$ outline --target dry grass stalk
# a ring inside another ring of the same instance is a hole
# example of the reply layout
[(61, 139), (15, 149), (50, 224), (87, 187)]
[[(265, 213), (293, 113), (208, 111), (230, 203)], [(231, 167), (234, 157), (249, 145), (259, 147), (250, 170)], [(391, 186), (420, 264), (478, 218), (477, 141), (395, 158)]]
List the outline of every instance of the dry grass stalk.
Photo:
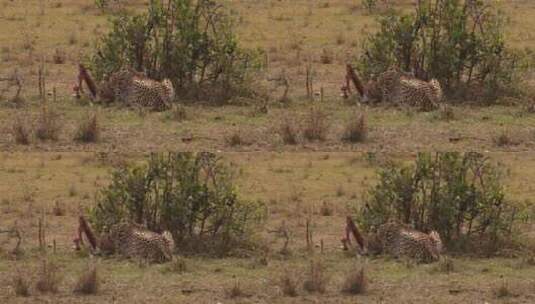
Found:
[(303, 288), (307, 291), (313, 293), (315, 292), (320, 293), (325, 293), (328, 281), (325, 271), (325, 267), (321, 261), (317, 260), (316, 261), (312, 260), (311, 263), (309, 272), (307, 277), (303, 284)]
[(347, 293), (354, 294), (361, 294), (366, 293), (368, 286), (368, 280), (363, 267), (358, 270), (355, 270), (349, 273), (345, 279), (343, 284), (342, 291)]
[(97, 267), (94, 265), (90, 265), (81, 275), (76, 283), (74, 289), (74, 293), (87, 294), (96, 294), (98, 290), (99, 284), (97, 272)]
[(53, 263), (46, 260), (43, 261), (43, 266), (38, 276), (38, 280), (36, 284), (36, 289), (43, 293), (57, 293), (59, 288), (59, 284), (61, 280), (59, 272), (59, 268)]

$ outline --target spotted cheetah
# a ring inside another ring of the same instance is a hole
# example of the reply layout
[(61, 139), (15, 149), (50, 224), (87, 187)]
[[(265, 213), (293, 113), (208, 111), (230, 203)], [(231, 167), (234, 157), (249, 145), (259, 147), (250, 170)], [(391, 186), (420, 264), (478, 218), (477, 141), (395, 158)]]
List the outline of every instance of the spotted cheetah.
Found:
[(419, 107), (422, 111), (429, 111), (437, 108), (443, 97), (442, 89), (438, 80), (434, 79), (428, 82), (419, 79), (408, 73), (404, 73), (394, 66), (381, 74), (375, 79), (370, 80), (366, 85), (363, 85), (351, 66), (347, 65), (346, 83), (342, 88), (342, 96), (347, 99), (350, 88), (349, 82), (352, 81), (360, 94), (364, 103), (370, 102), (377, 103), (382, 102), (391, 103), (399, 105), (407, 105)]
[(443, 97), (442, 89), (438, 80), (434, 79), (428, 82), (421, 80), (399, 71), (397, 69), (391, 68), (379, 76), (376, 81), (369, 81), (367, 88), (367, 92), (364, 97), (365, 102), (371, 100), (377, 102), (381, 101), (398, 105), (406, 105), (418, 107), (421, 111), (430, 111), (437, 108)]
[(104, 233), (98, 239), (94, 234), (84, 217), (80, 215), (79, 220), (78, 236), (74, 239), (75, 250), (81, 250), (80, 245), (83, 244), (83, 234), (85, 234), (93, 252), (100, 252), (104, 254), (118, 254), (127, 258), (134, 258), (144, 260), (153, 263), (162, 263), (172, 260), (172, 255), (175, 245), (170, 232), (166, 231), (161, 234), (156, 233), (134, 224), (128, 223), (121, 223), (113, 225), (108, 231)]
[(174, 248), (174, 242), (170, 233), (167, 231), (161, 234), (156, 233), (137, 226), (132, 224), (124, 223), (116, 224), (105, 237), (112, 246), (113, 251), (127, 258), (135, 258), (145, 260), (154, 263), (162, 263), (172, 260), (172, 252)]
[(439, 234), (435, 231), (433, 231), (428, 234), (409, 228), (394, 222), (391, 222), (384, 224), (379, 228), (375, 239), (380, 243), (380, 247), (383, 253), (392, 255), (397, 258), (404, 256), (417, 260), (418, 262), (427, 263), (438, 261), (442, 250), (442, 242)]
[(175, 93), (172, 82), (167, 78), (160, 82), (149, 78), (143, 74), (130, 68), (122, 69), (107, 76), (103, 80), (95, 90), (94, 82), (83, 65), (80, 65), (79, 77), (79, 84), (75, 88), (79, 97), (79, 92), (82, 88), (82, 81), (86, 82), (92, 93), (92, 99), (98, 98), (101, 102), (109, 103), (116, 102), (132, 106), (137, 106), (148, 107), (158, 111), (169, 109), (175, 97)]

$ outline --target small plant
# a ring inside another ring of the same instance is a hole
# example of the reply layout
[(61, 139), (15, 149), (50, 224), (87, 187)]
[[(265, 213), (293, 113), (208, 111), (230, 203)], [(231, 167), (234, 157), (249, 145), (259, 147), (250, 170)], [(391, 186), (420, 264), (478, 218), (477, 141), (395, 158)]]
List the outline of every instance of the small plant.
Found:
[(234, 147), (248, 144), (244, 139), (241, 134), (239, 130), (236, 130), (229, 135), (230, 136), (225, 137), (225, 140), (228, 145), (232, 147)]
[(285, 296), (294, 297), (298, 295), (297, 287), (298, 289), (298, 282), (295, 276), (294, 276), (288, 272), (285, 272), (281, 277), (278, 282), (278, 284), (282, 292)]
[(324, 201), (320, 209), (320, 214), (323, 216), (332, 216), (334, 212), (333, 209), (332, 205)]
[(167, 265), (169, 266), (165, 269), (169, 272), (180, 274), (186, 272), (188, 267), (187, 266), (187, 261), (185, 258), (178, 256), (173, 259), (173, 261)]
[(370, 13), (371, 13), (376, 9), (377, 5), (377, 0), (361, 0), (362, 2), (362, 6)]
[(54, 54), (53, 57), (53, 62), (56, 64), (64, 64), (66, 60), (66, 54), (64, 50), (60, 49), (56, 49)]
[(44, 259), (41, 270), (38, 276), (38, 279), (36, 285), (36, 289), (42, 293), (46, 293), (50, 292), (53, 293), (57, 293), (58, 291), (59, 284), (61, 280), (58, 267), (53, 263)]
[(278, 132), (282, 139), (285, 144), (292, 145), (296, 145), (298, 142), (298, 129), (293, 120), (289, 117), (285, 117), (280, 123), (280, 124)]
[(447, 257), (442, 257), (436, 266), (436, 270), (439, 272), (444, 273), (450, 273), (455, 271), (455, 266), (454, 262), (451, 258)]
[(87, 295), (92, 294), (96, 294), (98, 290), (99, 284), (97, 273), (97, 266), (91, 265), (84, 271), (78, 279), (74, 288), (74, 293), (85, 294)]
[(455, 113), (454, 108), (447, 104), (440, 104), (438, 110), (434, 112), (432, 116), (430, 117), (434, 120), (439, 120), (448, 122), (453, 120), (457, 117)]
[(493, 137), (493, 141), (496, 146), (501, 147), (505, 147), (515, 145), (519, 144), (518, 143), (511, 135), (508, 130), (505, 129)]
[(512, 295), (511, 291), (509, 290), (507, 282), (504, 279), (499, 285), (495, 291), (495, 294), (497, 298), (503, 298), (508, 297)]
[(326, 139), (329, 126), (327, 114), (326, 114), (319, 108), (313, 107), (306, 118), (303, 132), (303, 136), (310, 141), (323, 141)]
[(68, 42), (70, 45), (74, 45), (78, 43), (78, 38), (76, 33), (75, 32), (71, 32), (68, 37)]
[(349, 273), (346, 277), (343, 284), (342, 291), (346, 293), (355, 294), (361, 294), (366, 293), (368, 286), (368, 280), (363, 267), (358, 270), (354, 270)]
[(354, 143), (359, 142), (363, 142), (367, 139), (368, 133), (368, 127), (366, 117), (364, 114), (358, 114), (355, 120), (352, 120), (347, 124), (342, 137), (342, 140)]
[(28, 297), (30, 294), (30, 285), (26, 277), (24, 277), (22, 273), (17, 273), (13, 280), (12, 286), (17, 296)]
[(185, 106), (181, 104), (173, 104), (169, 113), (168, 116), (170, 120), (181, 122), (187, 119), (187, 114)]
[(55, 216), (64, 216), (65, 214), (65, 210), (63, 206), (58, 202), (60, 201), (56, 201), (54, 206), (52, 212)]
[(240, 286), (238, 281), (236, 280), (232, 286), (228, 289), (226, 291), (228, 297), (232, 299), (233, 299), (246, 296), (245, 292), (244, 292)]
[(41, 140), (47, 140), (58, 141), (59, 135), (61, 128), (59, 119), (60, 119), (59, 114), (45, 106), (44, 105), (37, 122), (37, 126), (35, 132), (36, 137)]
[(20, 117), (16, 117), (13, 123), (12, 130), (12, 134), (17, 144), (26, 145), (30, 143), (31, 132), (26, 120)]
[(313, 293), (315, 292), (320, 293), (325, 293), (328, 281), (325, 271), (325, 267), (320, 260), (313, 260), (311, 262), (309, 271), (306, 279), (303, 284), (303, 288), (307, 291)]
[(337, 188), (336, 192), (336, 196), (339, 197), (341, 197), (345, 195), (346, 193), (344, 189), (340, 184)]
[(71, 197), (75, 197), (78, 193), (78, 192), (75, 185), (73, 184), (71, 184), (68, 190), (68, 195)]
[(333, 56), (332, 52), (326, 49), (323, 49), (322, 53), (320, 56), (320, 62), (323, 64), (332, 64), (333, 62)]
[(100, 135), (100, 131), (97, 117), (96, 113), (92, 115), (89, 115), (83, 118), (79, 123), (73, 140), (86, 143), (94, 142), (98, 141)]

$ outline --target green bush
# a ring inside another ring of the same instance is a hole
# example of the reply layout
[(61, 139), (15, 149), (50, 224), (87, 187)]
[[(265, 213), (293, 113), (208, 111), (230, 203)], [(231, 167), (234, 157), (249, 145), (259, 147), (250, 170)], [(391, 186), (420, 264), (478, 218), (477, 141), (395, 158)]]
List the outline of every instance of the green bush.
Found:
[(488, 240), (491, 247), (485, 247), (484, 250), (497, 250), (501, 240), (509, 238), (519, 220), (526, 219), (527, 213), (525, 208), (506, 199), (505, 187), (502, 180), (503, 170), (498, 166), (492, 164), (487, 157), (477, 153), (467, 153), (463, 154), (451, 152), (452, 153), (438, 153), (433, 156), (428, 153), (420, 153), (413, 165), (400, 165), (389, 162), (378, 171), (379, 184), (370, 188), (363, 207), (356, 210), (358, 214), (357, 220), (364, 230), (369, 231), (392, 219), (407, 224), (421, 231), (437, 230), (449, 249), (458, 248), (458, 242), (476, 237), (480, 240)]
[(218, 157), (210, 153), (171, 153), (167, 154), (152, 154), (146, 164), (124, 166), (113, 172), (111, 184), (100, 191), (96, 206), (91, 210), (92, 223), (100, 233), (109, 227), (122, 221), (130, 221), (144, 226), (153, 231), (169, 230), (182, 253), (230, 254), (232, 249), (241, 249), (250, 244), (252, 233), (251, 228), (263, 218), (263, 205), (259, 202), (248, 202), (240, 199), (232, 182), (232, 172), (229, 167), (223, 164)]
[(528, 51), (511, 50), (506, 44), (505, 33), (506, 18), (503, 12), (499, 10), (497, 5), (487, 1), (435, 0), (419, 0), (413, 13), (402, 13), (391, 10), (378, 18), (380, 29), (375, 33), (368, 35), (363, 42), (363, 51), (358, 60), (357, 65), (364, 78), (372, 78), (393, 66), (398, 66), (406, 72), (414, 72), (419, 78), (428, 79), (435, 78), (439, 80), (449, 97), (458, 98), (495, 99), (503, 95), (519, 93), (519, 81), (530, 64), (527, 55)]
[(131, 67), (138, 71), (146, 73), (148, 77), (159, 80), (166, 78), (171, 79), (179, 97), (196, 100), (201, 99), (216, 102), (227, 101), (233, 97), (251, 94), (250, 85), (252, 73), (260, 67), (258, 52), (246, 50), (239, 47), (236, 37), (232, 30), (232, 19), (222, 6), (211, 0), (151, 0), (147, 12), (136, 15), (119, 14), (113, 19), (111, 31), (99, 40), (95, 54), (89, 58), (91, 69), (98, 80), (104, 79), (113, 72), (126, 67)]

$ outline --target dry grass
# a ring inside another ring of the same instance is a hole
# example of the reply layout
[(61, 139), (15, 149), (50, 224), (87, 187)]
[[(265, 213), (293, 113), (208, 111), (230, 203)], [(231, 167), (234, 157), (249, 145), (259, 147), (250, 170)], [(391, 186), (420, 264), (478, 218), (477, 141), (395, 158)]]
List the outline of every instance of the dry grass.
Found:
[(59, 201), (56, 201), (52, 210), (52, 214), (55, 216), (64, 216), (66, 212), (65, 213), (65, 209), (62, 204), (61, 205)]
[(322, 109), (318, 107), (312, 107), (307, 116), (304, 123), (303, 130), (303, 135), (307, 140), (312, 141), (322, 141), (326, 140), (329, 127), (328, 117), (326, 113)]
[(225, 140), (228, 146), (235, 147), (244, 145), (248, 145), (249, 143), (244, 139), (242, 134), (240, 130), (233, 130), (229, 135), (225, 136)]
[(319, 260), (312, 260), (310, 264), (310, 268), (306, 278), (303, 284), (303, 288), (307, 291), (311, 293), (320, 293), (322, 294), (326, 292), (328, 282), (328, 278), (326, 272), (324, 264)]
[(169, 110), (168, 118), (171, 120), (179, 122), (185, 121), (187, 118), (187, 112), (185, 106), (181, 104), (173, 104), (170, 111)]
[(278, 134), (281, 136), (282, 140), (285, 144), (292, 145), (296, 145), (298, 142), (298, 128), (295, 123), (293, 119), (289, 117), (285, 117), (280, 123), (278, 131)]
[(167, 266), (165, 269), (166, 272), (178, 273), (178, 274), (186, 272), (188, 268), (186, 259), (182, 257), (178, 256), (176, 256)]
[(361, 268), (353, 271), (348, 274), (343, 282), (342, 291), (346, 293), (355, 294), (363, 294), (367, 292), (369, 282), (368, 281), (364, 268)]
[(503, 129), (502, 131), (497, 134), (494, 135), (493, 140), (494, 144), (499, 147), (505, 147), (519, 144), (519, 141), (513, 137), (511, 133), (507, 129)]
[(91, 265), (84, 271), (78, 279), (75, 285), (74, 289), (74, 293), (85, 294), (97, 294), (99, 286), (99, 282), (97, 274), (97, 266)]
[(355, 120), (351, 120), (346, 126), (341, 140), (353, 143), (360, 142), (365, 142), (368, 137), (368, 127), (367, 120), (365, 114), (358, 114)]
[(495, 288), (494, 293), (497, 298), (503, 298), (512, 296), (512, 294), (510, 290), (506, 281), (504, 280), (496, 287)]
[(30, 284), (28, 279), (21, 273), (17, 273), (13, 279), (12, 286), (17, 296), (28, 297), (30, 294)]
[(97, 117), (97, 114), (91, 114), (93, 115), (88, 115), (82, 119), (79, 123), (73, 140), (86, 143), (98, 142), (100, 135), (100, 130)]
[(243, 297), (247, 296), (247, 295), (241, 287), (238, 281), (236, 280), (233, 285), (229, 288), (225, 290), (226, 295), (231, 299), (234, 299)]
[(334, 214), (334, 210), (333, 209), (332, 204), (329, 203), (325, 201), (324, 200), (320, 208), (320, 214), (323, 216), (331, 216)]
[(320, 62), (323, 64), (332, 64), (334, 60), (333, 57), (334, 56), (332, 52), (333, 51), (331, 51), (327, 49), (323, 49), (322, 53), (320, 56)]
[(59, 285), (61, 281), (61, 277), (59, 271), (59, 269), (57, 265), (45, 259), (42, 263), (42, 267), (40, 270), (36, 284), (36, 289), (43, 293), (58, 293)]
[(291, 297), (296, 297), (298, 294), (298, 281), (295, 275), (293, 275), (286, 271), (280, 278), (278, 282), (277, 283), (283, 294), (283, 295)]
[(450, 273), (455, 271), (455, 266), (454, 259), (453, 261), (450, 257), (444, 256), (443, 256), (437, 264), (436, 263), (435, 269), (437, 272), (444, 273)]
[(41, 111), (40, 116), (38, 119), (35, 134), (37, 138), (44, 141), (47, 140), (56, 141), (58, 140), (61, 129), (60, 115), (53, 110), (45, 106)]
[(64, 50), (62, 49), (56, 49), (52, 59), (55, 64), (64, 64), (66, 61), (66, 54)]
[(15, 140), (16, 144), (27, 145), (30, 143), (31, 133), (31, 127), (29, 126), (27, 121), (21, 117), (16, 117), (13, 123), (12, 130), (12, 135)]

